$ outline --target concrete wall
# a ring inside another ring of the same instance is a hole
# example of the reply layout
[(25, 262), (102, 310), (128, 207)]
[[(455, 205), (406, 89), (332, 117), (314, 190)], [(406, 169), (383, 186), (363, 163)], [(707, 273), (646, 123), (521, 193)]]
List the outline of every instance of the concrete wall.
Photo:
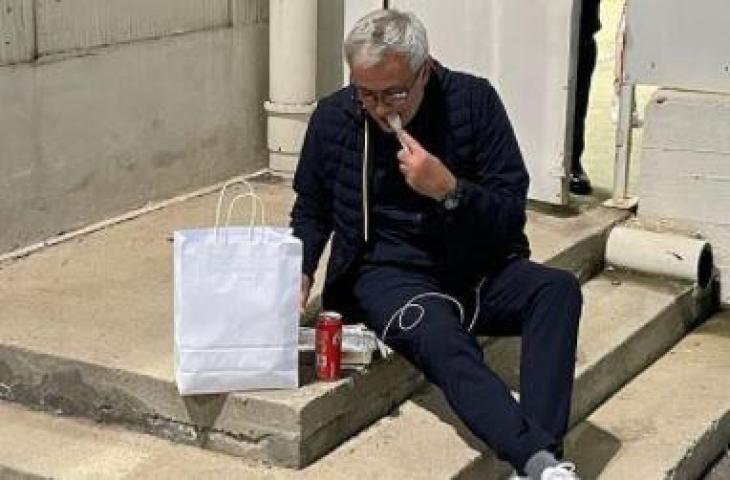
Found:
[(0, 254), (84, 225), (245, 172), (266, 166), (265, 118), (262, 105), (268, 91), (268, 4), (263, 0), (38, 0), (0, 0), (0, 153)]
[(730, 95), (670, 90), (657, 90), (647, 107), (641, 158), (639, 216), (646, 219), (670, 221), (710, 241), (721, 276), (721, 302), (730, 307), (730, 134)]
[(36, 0), (37, 34), (37, 48), (39, 56), (77, 49), (87, 49), (104, 45), (109, 45), (194, 31), (228, 26), (230, 22), (228, 0), (109, 0), (102, 1), (93, 0)]
[(33, 60), (35, 53), (35, 27), (34, 0), (0, 0), (0, 66), (8, 64)]
[(317, 97), (321, 98), (335, 91), (343, 86), (343, 62), (342, 51), (344, 34), (344, 0), (318, 0), (317, 72)]

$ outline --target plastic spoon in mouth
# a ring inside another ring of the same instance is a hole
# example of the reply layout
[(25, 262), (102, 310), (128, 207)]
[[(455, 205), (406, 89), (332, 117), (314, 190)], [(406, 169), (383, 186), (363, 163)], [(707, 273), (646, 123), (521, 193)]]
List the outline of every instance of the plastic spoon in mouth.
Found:
[(396, 113), (390, 113), (387, 117), (387, 121), (389, 126), (395, 131), (393, 132), (399, 133), (403, 130), (402, 123), (400, 116)]
[(411, 151), (408, 147), (404, 142), (401, 137), (401, 135), (404, 131), (402, 124), (400, 116), (396, 113), (392, 113), (387, 116), (387, 121), (389, 126), (393, 130), (397, 137), (403, 149), (407, 151)]

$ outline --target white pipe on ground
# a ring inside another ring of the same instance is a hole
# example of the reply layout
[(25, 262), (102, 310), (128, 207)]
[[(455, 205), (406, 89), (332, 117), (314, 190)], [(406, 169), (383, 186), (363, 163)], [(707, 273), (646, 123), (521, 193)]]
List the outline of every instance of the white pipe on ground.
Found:
[(711, 247), (708, 242), (672, 234), (656, 233), (642, 230), (623, 227), (616, 227), (610, 232), (607, 243), (605, 258), (607, 263), (614, 266), (642, 272), (687, 280), (698, 283), (702, 288), (706, 288), (712, 276), (713, 262)]
[(269, 4), (270, 98), (264, 105), (268, 117), (267, 124), (268, 133), (269, 167), (275, 171), (291, 172), (295, 169), (309, 118), (316, 104), (316, 49), (317, 27), (317, 0), (270, 0)]

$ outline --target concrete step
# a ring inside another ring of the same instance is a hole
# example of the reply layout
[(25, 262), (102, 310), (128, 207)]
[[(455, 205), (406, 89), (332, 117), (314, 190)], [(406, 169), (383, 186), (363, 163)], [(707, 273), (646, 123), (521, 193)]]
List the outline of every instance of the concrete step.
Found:
[[(616, 271), (606, 271), (583, 285), (584, 306), (579, 335), (571, 426), (580, 422), (624, 385), (659, 358), (681, 339), (692, 326), (707, 316), (714, 306), (712, 290), (702, 291), (686, 283)], [(486, 351), (487, 360), (514, 389), (519, 390), (519, 339), (497, 339)], [(464, 468), (460, 476), (464, 478), (473, 478), (505, 472), (506, 467), (489, 454)]]
[[(410, 479), (411, 460), (431, 465), (432, 478), (448, 478), (448, 471), (439, 465), (442, 455), (426, 455), (420, 450), (417, 457), (405, 458), (385, 454), (359, 467), (360, 455), (351, 455), (347, 443), (327, 457), (321, 466), (298, 471), (251, 462), (227, 455), (169, 441), (153, 436), (134, 432), (120, 426), (101, 424), (87, 419), (53, 415), (45, 412), (33, 411), (14, 403), (0, 401), (0, 422), (4, 426), (0, 435), (0, 478), (14, 480), (66, 479), (73, 480), (96, 479), (199, 479), (204, 478), (262, 480), (337, 480), (345, 478), (365, 478), (373, 472), (373, 462), (378, 461), (377, 478)], [(389, 438), (376, 439), (383, 454), (389, 444)], [(434, 450), (442, 448), (449, 450), (449, 445), (430, 445)], [(424, 425), (412, 425), (413, 429), (421, 429)], [(417, 472), (424, 467), (418, 465)]]
[[(583, 419), (601, 403), (678, 341), (697, 318), (705, 316), (711, 304), (709, 295), (700, 295), (690, 285), (664, 281), (615, 271), (604, 273), (586, 283), (583, 288), (585, 302), (584, 315), (580, 330), (574, 401), (573, 424)], [(509, 472), (508, 466), (498, 460), (475, 438), (451, 412), (440, 392), (432, 387), (428, 387), (401, 405), (392, 415), (381, 420), (318, 462), (302, 471), (314, 477), (338, 470), (347, 475), (358, 473), (385, 479), (433, 479), (454, 478), (471, 479), (500, 478)], [(488, 343), (486, 350), (488, 363), (516, 387), (517, 342), (512, 339), (501, 339)]]
[[(584, 418), (601, 403), (675, 344), (698, 321), (705, 318), (714, 306), (712, 290), (703, 291), (687, 283), (615, 270), (607, 270), (583, 285), (584, 305), (577, 352), (576, 377), (572, 417), (572, 424)], [(492, 340), (485, 350), (487, 361), (515, 390), (519, 390), (520, 338), (500, 338)]]
[[(392, 409), (423, 383), (420, 375), (398, 356), (376, 363), (364, 372), (353, 372), (337, 383), (316, 383), (309, 372), (303, 371), (302, 387), (294, 391), (274, 391), (180, 398), (174, 385), (172, 343), (172, 262), (171, 233), (177, 229), (212, 225), (216, 198), (212, 193), (181, 202), (128, 221), (36, 252), (28, 257), (0, 263), (0, 397), (54, 411), (116, 423), (189, 444), (290, 467), (304, 467)], [(569, 268), (584, 279), (600, 268), (606, 232), (627, 213), (585, 205), (567, 214), (530, 211), (528, 227), (537, 260)], [(286, 224), (293, 196), (289, 185), (268, 177), (255, 184), (267, 207), (267, 216), (271, 223)]]
[(246, 465), (237, 458), (188, 446), (176, 444), (156, 437), (137, 433), (113, 425), (101, 425), (89, 420), (60, 417), (41, 412), (28, 410), (23, 407), (7, 402), (0, 402), (0, 423), (3, 427), (0, 436), (0, 479), (34, 480), (44, 478), (81, 480), (86, 479), (162, 479), (241, 478), (261, 480), (276, 478), (275, 472), (260, 466)]
[(701, 477), (707, 466), (727, 449), (730, 442), (730, 333), (730, 312), (726, 311), (718, 314), (688, 335), (665, 355), (622, 389), (570, 433), (567, 443), (568, 454), (575, 459), (584, 478), (605, 480), (644, 479), (648, 480), (657, 479), (692, 480)]
[[(449, 478), (447, 455), (432, 453), (443, 452), (460, 453), (447, 444), (429, 445), (427, 450), (413, 451), (414, 455), (405, 458), (397, 455), (398, 448), (389, 437), (373, 438), (378, 429), (368, 430), (363, 435), (371, 446), (377, 445), (377, 450), (371, 450), (378, 458), (371, 458), (369, 462), (361, 463), (362, 441), (361, 435), (352, 439), (319, 462), (304, 470), (294, 470), (251, 462), (224, 454), (168, 441), (154, 436), (138, 433), (116, 425), (101, 424), (87, 419), (54, 415), (46, 412), (33, 411), (14, 403), (0, 401), (0, 422), (3, 426), (0, 436), (0, 477), (4, 480), (29, 480), (54, 479), (60, 480), (109, 479), (198, 479), (202, 478), (262, 480), (339, 480), (343, 478), (365, 478), (375, 472), (378, 479), (410, 479), (411, 468), (417, 464), (416, 475), (427, 463), (433, 479)], [(432, 429), (431, 419), (415, 416), (427, 422), (411, 425), (412, 430)]]
[[(113, 479), (180, 478), (315, 479), (364, 478), (369, 476), (380, 479), (435, 479), (452, 478), (460, 465), (474, 461), (480, 455), (453, 430), (452, 426), (433, 413), (427, 397), (437, 398), (436, 392), (424, 392), (399, 407), (396, 413), (381, 420), (313, 465), (299, 472), (242, 462), (232, 457), (170, 442), (110, 425), (34, 412), (7, 402), (0, 402), (0, 478), (27, 480), (45, 478), (66, 479), (104, 478)], [(730, 438), (730, 386), (728, 344), (730, 336), (730, 311), (717, 315), (690, 334), (571, 431), (566, 443), (568, 457), (576, 459), (583, 479), (694, 479), (727, 447)], [(500, 466), (489, 472), (473, 470), (461, 473), (461, 478), (497, 478), (507, 470)]]
[[(400, 406), (397, 414), (384, 418), (313, 465), (299, 472), (242, 462), (232, 457), (170, 442), (110, 425), (101, 425), (82, 419), (65, 418), (28, 410), (10, 403), (0, 402), (0, 478), (28, 480), (46, 478), (63, 479), (242, 478), (262, 480), (366, 478), (373, 475), (379, 479), (440, 479), (454, 477), (455, 467), (479, 456), (456, 436), (449, 425), (434, 415), (422, 401), (434, 393), (424, 393)], [(577, 460), (583, 479), (695, 479), (730, 441), (730, 407), (727, 346), (730, 335), (730, 312), (724, 312), (694, 331), (572, 431), (567, 440), (568, 455)], [(471, 471), (467, 478), (498, 478), (505, 468), (490, 473)]]

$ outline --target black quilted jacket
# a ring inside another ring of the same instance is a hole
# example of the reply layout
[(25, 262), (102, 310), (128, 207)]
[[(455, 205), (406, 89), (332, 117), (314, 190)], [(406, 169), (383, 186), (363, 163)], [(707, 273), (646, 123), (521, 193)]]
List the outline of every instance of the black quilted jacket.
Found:
[[(463, 73), (455, 72), (437, 64), (429, 80), (421, 109), (426, 108), (431, 127), (428, 142), (417, 138), (421, 142), (436, 146), (438, 156), (460, 181), (462, 197), (459, 207), (449, 213), (434, 200), (430, 214), (440, 233), (437, 237), (447, 257), (439, 260), (461, 278), (475, 280), (500, 267), (508, 257), (529, 255), (529, 247), (523, 229), (526, 220), (525, 207), (529, 179), (511, 126), (499, 97), (488, 81)], [(371, 191), (372, 162), (367, 158), (365, 145), (366, 129), (379, 128), (371, 121), (366, 121), (367, 115), (356, 100), (354, 88), (349, 86), (322, 100), (310, 120), (294, 181), (297, 196), (291, 215), (294, 234), (302, 240), (304, 247), (303, 272), (312, 276), (328, 238), (334, 232), (323, 298), (325, 308), (332, 304), (345, 273), (361, 256), (372, 233), (371, 200), (368, 195)]]

